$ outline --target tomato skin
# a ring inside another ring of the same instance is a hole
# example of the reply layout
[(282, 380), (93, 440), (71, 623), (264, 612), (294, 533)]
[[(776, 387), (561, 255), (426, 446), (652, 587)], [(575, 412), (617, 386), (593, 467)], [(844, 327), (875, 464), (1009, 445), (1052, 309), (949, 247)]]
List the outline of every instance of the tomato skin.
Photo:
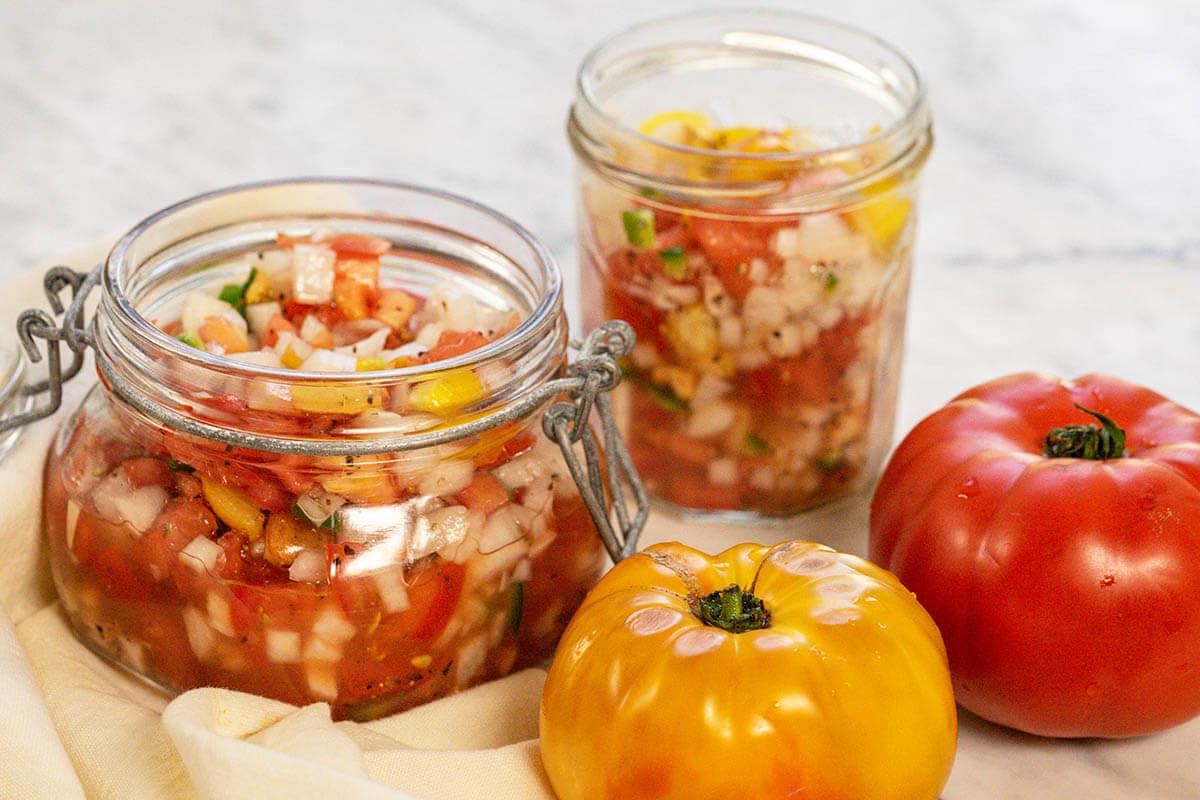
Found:
[[(1109, 376), (1090, 375), (1068, 383), (1050, 375), (1027, 373), (1002, 378), (967, 391), (916, 426), (895, 452), (871, 502), (871, 559), (896, 573), (936, 619), (946, 641), (958, 702), (971, 711), (994, 722), (1043, 736), (1112, 738), (1139, 735), (1171, 727), (1200, 714), (1200, 528), (1200, 417), (1148, 390)], [(1045, 435), (1051, 428), (1095, 422), (1076, 403), (1110, 417), (1127, 432), (1126, 457), (1100, 461), (1042, 456)]]
[[(714, 557), (677, 543), (654, 546), (617, 564), (591, 592), (565, 632), (546, 680), (540, 712), (541, 754), (550, 782), (560, 800), (805, 797), (817, 800), (933, 800), (947, 780), (955, 751), (956, 717), (944, 650), (934, 623), (896, 578), (864, 560), (804, 541), (774, 546), (738, 545)], [(772, 616), (768, 628), (735, 634), (704, 624), (692, 611), (695, 599), (734, 583), (754, 590)]]

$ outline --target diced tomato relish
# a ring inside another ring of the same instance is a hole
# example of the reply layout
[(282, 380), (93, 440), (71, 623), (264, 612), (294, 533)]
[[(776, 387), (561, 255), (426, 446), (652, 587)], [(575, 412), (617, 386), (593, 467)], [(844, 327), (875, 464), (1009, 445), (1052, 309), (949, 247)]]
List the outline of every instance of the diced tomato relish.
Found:
[[(634, 194), (586, 171), (583, 178), (581, 242), (585, 325), (616, 317), (632, 324), (639, 343), (626, 365), (623, 431), (635, 463), (652, 494), (681, 508), (788, 516), (859, 489), (877, 467), (889, 444), (911, 254), (910, 200), (892, 179), (865, 188), (843, 208), (783, 214), (765, 197), (762, 207), (723, 208), (697, 192), (678, 196), (652, 191)], [(640, 131), (672, 143), (737, 155), (796, 152), (811, 148), (812, 136), (802, 129), (720, 128), (698, 112), (670, 111), (650, 117)], [(845, 181), (858, 166), (782, 167), (787, 163), (732, 158), (653, 163), (632, 152), (640, 170), (685, 177), (694, 183), (774, 180), (802, 191)], [(644, 156), (669, 161), (672, 155)]]
[[(283, 455), (226, 445), (149, 424), (104, 393), (95, 392), (65, 432), (47, 464), (45, 515), (53, 575), (73, 629), (89, 646), (173, 692), (208, 684), (262, 694), (293, 703), (329, 702), (336, 718), (368, 719), (397, 711), (545, 659), (601, 568), (603, 552), (587, 512), (554, 446), (541, 435), (537, 418), (511, 423), (433, 448), (359, 457)], [(437, 287), (426, 298), (381, 283), (380, 261), (389, 243), (355, 233), (280, 239), (276, 247), (247, 257), (241, 282), (185, 295), (178, 318), (159, 325), (191, 346), (248, 363), (278, 369), (359, 372), (443, 361), (487, 345), (515, 325), (516, 314)], [(435, 372), (431, 380), (366, 389), (354, 383), (293, 384), (290, 392), (207, 392), (197, 408), (258, 433), (333, 437), (347, 431), (428, 429), (449, 423), (503, 380), (505, 365), (487, 362), (475, 368)]]

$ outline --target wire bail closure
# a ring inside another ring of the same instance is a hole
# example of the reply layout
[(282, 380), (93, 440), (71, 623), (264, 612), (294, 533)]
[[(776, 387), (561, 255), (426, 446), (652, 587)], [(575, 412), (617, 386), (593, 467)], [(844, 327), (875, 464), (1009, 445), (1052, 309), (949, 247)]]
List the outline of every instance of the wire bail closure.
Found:
[[(207, 423), (153, 401), (101, 359), (96, 362), (106, 382), (115, 394), (141, 413), (176, 430), (230, 446), (279, 453), (321, 456), (355, 456), (413, 450), (451, 442), (528, 416), (549, 401), (566, 394), (572, 400), (553, 403), (543, 414), (543, 433), (557, 445), (613, 563), (634, 553), (649, 512), (649, 501), (617, 426), (609, 394), (624, 377), (617, 360), (630, 354), (637, 338), (632, 328), (621, 320), (610, 320), (590, 332), (581, 343), (573, 340), (570, 345), (580, 353), (568, 367), (567, 375), (539, 385), (503, 409), (449, 429), (368, 439), (298, 440), (233, 429)], [(62, 405), (64, 384), (82, 369), (86, 348), (96, 346), (95, 334), (83, 316), (88, 295), (100, 283), (102, 264), (85, 273), (61, 265), (49, 269), (43, 282), (50, 309), (63, 318), (59, 324), (45, 310), (29, 309), (21, 313), (17, 322), (18, 336), (31, 363), (47, 360), (48, 379), (22, 388), (23, 395), (49, 395), (43, 406), (0, 419), (0, 433), (34, 423), (54, 414)], [(593, 411), (599, 419), (600, 439), (591, 420)], [(70, 286), (71, 300), (64, 304), (61, 294)], [(63, 344), (72, 356), (64, 366)], [(583, 460), (576, 451), (576, 444), (582, 449)], [(629, 501), (635, 509), (631, 517)]]

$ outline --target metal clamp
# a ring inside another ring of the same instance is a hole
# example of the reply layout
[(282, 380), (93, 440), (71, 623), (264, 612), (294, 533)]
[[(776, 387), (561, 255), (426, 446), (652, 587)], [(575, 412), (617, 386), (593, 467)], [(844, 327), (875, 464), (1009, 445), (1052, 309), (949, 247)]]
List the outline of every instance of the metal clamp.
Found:
[[(648, 516), (649, 506), (646, 492), (618, 429), (609, 392), (620, 383), (622, 372), (616, 359), (632, 352), (636, 337), (632, 327), (621, 321), (607, 321), (590, 333), (579, 349), (581, 354), (569, 368), (569, 375), (582, 378), (580, 389), (570, 392), (575, 402), (558, 402), (549, 408), (543, 418), (543, 431), (558, 445), (600, 536), (614, 563), (636, 552), (638, 538)], [(589, 418), (594, 407), (600, 420), (604, 462), (602, 467), (598, 443)], [(627, 483), (637, 512), (630, 518), (624, 490)], [(581, 443), (585, 462), (580, 462), (574, 450), (575, 442)], [(613, 526), (612, 514), (617, 517)]]
[[(18, 337), (31, 363), (42, 362), (43, 356), (37, 340), (44, 341), (47, 360), (48, 378), (22, 388), (22, 395), (49, 394), (48, 400), (44, 405), (0, 420), (0, 433), (27, 425), (50, 416), (61, 407), (64, 383), (77, 375), (82, 367), (86, 348), (94, 343), (92, 334), (83, 321), (84, 306), (89, 294), (99, 282), (102, 267), (98, 265), (89, 272), (83, 273), (64, 266), (53, 267), (47, 273), (43, 282), (48, 302), (55, 315), (63, 315), (61, 324), (56, 324), (50, 314), (40, 309), (29, 309), (21, 313), (17, 322)], [(63, 343), (71, 353), (71, 362), (64, 367), (61, 348)], [(71, 290), (71, 301), (65, 306), (59, 294), (69, 286)]]
[[(368, 439), (299, 440), (218, 426), (190, 416), (150, 399), (102, 358), (97, 363), (111, 391), (141, 413), (177, 431), (227, 445), (268, 452), (322, 456), (355, 456), (414, 450), (455, 441), (526, 417), (565, 393), (572, 402), (554, 402), (543, 415), (543, 431), (559, 448), (606, 548), (614, 563), (636, 551), (637, 539), (650, 511), (647, 496), (617, 427), (609, 394), (623, 379), (618, 360), (632, 352), (636, 337), (632, 328), (622, 321), (605, 321), (582, 341), (570, 343), (580, 352), (565, 376), (534, 387), (517, 401), (493, 413), (447, 429)], [(80, 372), (87, 347), (95, 345), (95, 335), (83, 317), (87, 297), (100, 281), (100, 265), (85, 274), (60, 265), (49, 270), (43, 282), (51, 310), (63, 318), (58, 325), (46, 311), (31, 308), (20, 315), (17, 325), (20, 339), (31, 362), (44, 359), (37, 340), (44, 342), (49, 378), (22, 390), (26, 395), (48, 393), (48, 401), (41, 407), (0, 420), (0, 433), (47, 418), (61, 408), (64, 383)], [(594, 410), (599, 419), (599, 442), (590, 420)], [(60, 295), (69, 285), (73, 295), (66, 306)], [(71, 362), (64, 367), (62, 344), (72, 353)], [(635, 510), (631, 517), (625, 488), (629, 489)], [(582, 462), (575, 449), (577, 443), (583, 450)]]

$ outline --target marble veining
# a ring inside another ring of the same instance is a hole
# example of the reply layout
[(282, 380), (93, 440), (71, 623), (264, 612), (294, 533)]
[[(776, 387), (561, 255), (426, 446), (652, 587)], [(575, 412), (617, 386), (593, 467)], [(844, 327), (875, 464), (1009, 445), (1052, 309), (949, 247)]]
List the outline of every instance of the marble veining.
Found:
[[(0, 230), (7, 248), (0, 275), (11, 275), (131, 226), (144, 215), (185, 196), (235, 182), (293, 175), (363, 175), (439, 186), (499, 207), (531, 228), (553, 249), (566, 270), (572, 314), (578, 285), (571, 196), (574, 164), (562, 130), (576, 66), (587, 50), (609, 31), (663, 13), (701, 6), (686, 0), (584, 2), (580, 0), (449, 0), (171, 4), (126, 0), (87, 4), (6, 0), (0, 7)], [(1188, 405), (1200, 408), (1200, 200), (1200, 7), (1191, 0), (1035, 0), (991, 1), (765, 0), (754, 5), (798, 8), (868, 27), (907, 50), (927, 78), (938, 139), (925, 175), (898, 429), (900, 433), (963, 388), (1006, 372), (1042, 368), (1068, 375), (1104, 370), (1147, 384)], [(945, 799), (1090, 798), (1169, 800), (1200, 797), (1200, 721), (1157, 736), (1125, 742), (1051, 742), (1005, 731), (964, 714), (959, 756)], [(862, 551), (865, 510), (861, 505), (808, 521), (805, 529), (837, 546)], [(672, 523), (657, 518), (649, 539), (671, 536)], [(700, 532), (700, 540), (728, 541), (728, 532)]]

